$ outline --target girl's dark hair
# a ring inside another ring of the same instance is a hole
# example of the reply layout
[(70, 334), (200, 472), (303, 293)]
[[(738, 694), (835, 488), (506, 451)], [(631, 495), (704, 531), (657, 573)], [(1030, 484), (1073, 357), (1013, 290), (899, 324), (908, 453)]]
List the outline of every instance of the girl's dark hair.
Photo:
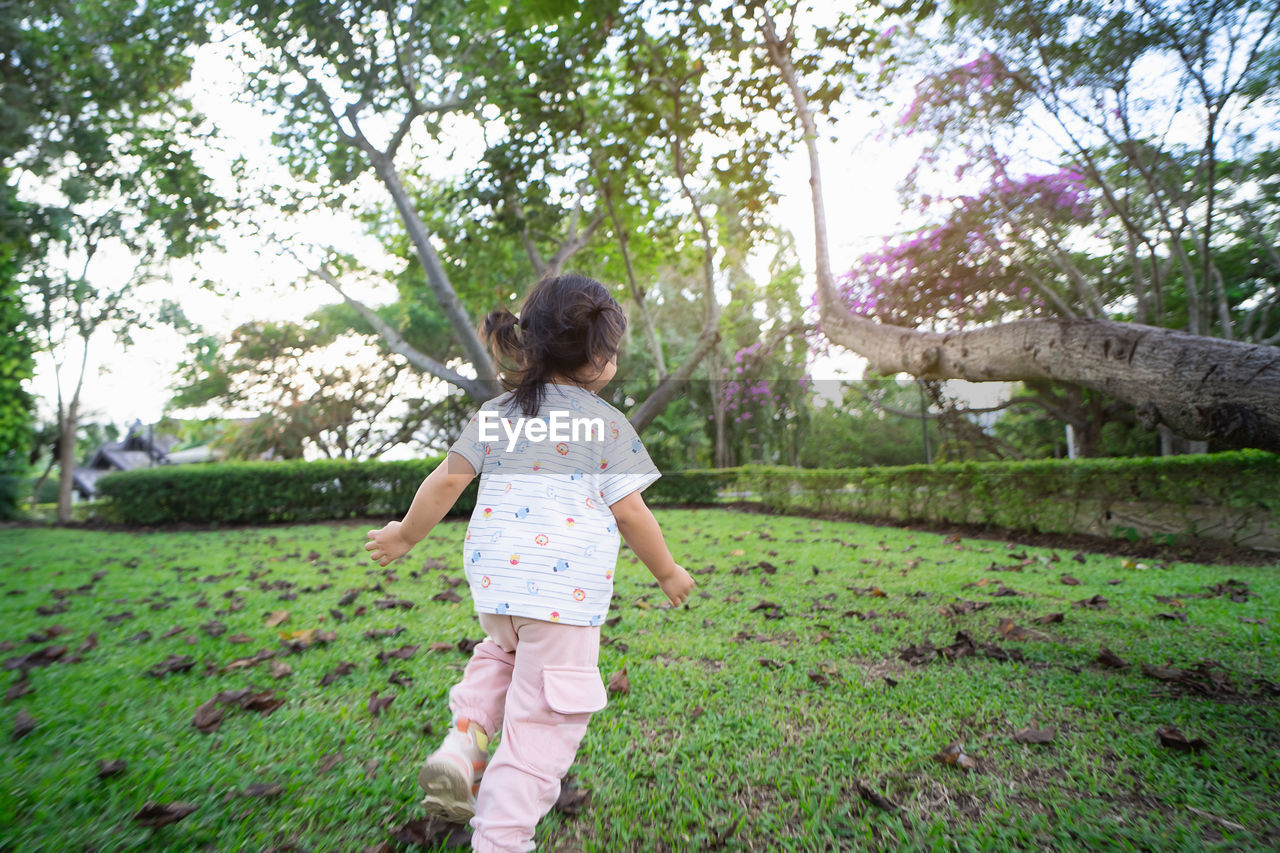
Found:
[(501, 366), (503, 387), (512, 392), (512, 402), (528, 417), (536, 416), (546, 395), (546, 384), (558, 375), (579, 379), (584, 371), (597, 369), (617, 353), (626, 325), (626, 318), (621, 308), (602, 284), (588, 277), (576, 274), (564, 274), (540, 280), (524, 299), (518, 320), (508, 309), (491, 311), (483, 321), (481, 332)]

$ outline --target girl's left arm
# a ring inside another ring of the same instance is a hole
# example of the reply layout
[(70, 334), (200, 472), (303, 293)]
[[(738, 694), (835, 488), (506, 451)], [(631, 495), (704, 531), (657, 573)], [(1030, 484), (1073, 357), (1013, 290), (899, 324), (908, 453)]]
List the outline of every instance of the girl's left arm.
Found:
[(401, 557), (425, 537), (444, 516), (476, 474), (474, 467), (458, 453), (450, 453), (421, 484), (403, 520), (390, 522), (382, 528), (369, 531), (365, 550), (370, 551), (372, 560), (384, 566)]

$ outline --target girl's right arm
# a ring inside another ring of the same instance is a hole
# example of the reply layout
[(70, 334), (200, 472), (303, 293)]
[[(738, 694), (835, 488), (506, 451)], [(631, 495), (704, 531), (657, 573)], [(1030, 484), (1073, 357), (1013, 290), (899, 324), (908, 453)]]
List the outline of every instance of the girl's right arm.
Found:
[(610, 505), (622, 537), (654, 576), (663, 592), (675, 606), (682, 604), (696, 584), (687, 571), (675, 562), (668, 548), (658, 523), (645, 503), (638, 490)]
[(402, 521), (389, 523), (381, 529), (369, 531), (365, 550), (371, 551), (371, 559), (384, 567), (407, 552), (427, 535), (444, 516), (476, 474), (474, 466), (459, 454), (451, 453), (420, 485), (409, 509)]

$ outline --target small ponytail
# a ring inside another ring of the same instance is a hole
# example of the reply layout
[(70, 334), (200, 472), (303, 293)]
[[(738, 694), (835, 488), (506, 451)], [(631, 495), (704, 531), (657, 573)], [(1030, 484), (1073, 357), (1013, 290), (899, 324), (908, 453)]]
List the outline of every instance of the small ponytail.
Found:
[(519, 321), (515, 315), (505, 308), (490, 311), (482, 322), (481, 333), (499, 362), (514, 362), (515, 368), (520, 369), (520, 342), (517, 330)]

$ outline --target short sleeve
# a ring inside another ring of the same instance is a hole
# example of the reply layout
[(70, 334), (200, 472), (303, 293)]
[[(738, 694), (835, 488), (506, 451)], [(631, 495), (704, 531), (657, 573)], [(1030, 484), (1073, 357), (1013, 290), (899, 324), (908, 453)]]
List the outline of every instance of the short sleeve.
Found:
[(482, 470), (483, 463), (486, 455), (484, 445), (479, 439), (479, 412), (475, 412), (467, 423), (459, 437), (448, 450), (449, 454), (457, 454), (469, 462), (474, 470), (479, 474)]
[(611, 505), (633, 493), (642, 490), (660, 478), (661, 474), (652, 461), (637, 434), (625, 418), (619, 417), (609, 422), (604, 445), (604, 457), (601, 462), (600, 490), (606, 505)]

